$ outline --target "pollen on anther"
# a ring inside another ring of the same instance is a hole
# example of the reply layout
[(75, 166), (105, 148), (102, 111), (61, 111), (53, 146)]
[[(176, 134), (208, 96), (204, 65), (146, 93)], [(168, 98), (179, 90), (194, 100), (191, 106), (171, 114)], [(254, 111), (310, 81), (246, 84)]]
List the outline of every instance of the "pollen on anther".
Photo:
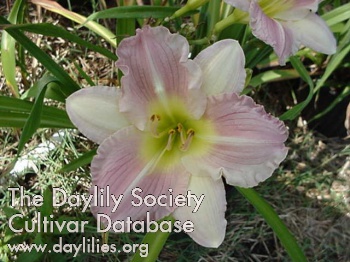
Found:
[(187, 132), (188, 137), (189, 136), (193, 136), (195, 133), (196, 132), (192, 129), (189, 129)]
[(150, 118), (150, 130), (154, 137), (158, 137), (159, 135), (158, 131), (158, 127), (160, 119), (160, 116), (156, 114), (153, 114)]
[(150, 119), (153, 123), (155, 120), (160, 121), (160, 116), (157, 114), (153, 114), (150, 118)]
[(192, 142), (194, 134), (195, 134), (195, 131), (193, 129), (189, 129), (186, 134), (187, 134), (187, 138), (183, 141), (182, 142), (181, 147), (180, 145), (180, 150), (185, 151), (187, 151), (189, 148)]

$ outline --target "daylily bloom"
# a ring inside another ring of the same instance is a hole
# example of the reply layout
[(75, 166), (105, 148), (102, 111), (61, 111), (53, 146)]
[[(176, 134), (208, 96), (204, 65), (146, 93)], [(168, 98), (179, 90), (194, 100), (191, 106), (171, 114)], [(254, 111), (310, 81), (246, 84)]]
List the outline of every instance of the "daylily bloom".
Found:
[[(177, 220), (184, 222), (190, 219), (194, 224), (194, 231), (188, 234), (198, 243), (207, 247), (218, 247), (224, 239), (226, 226), (225, 214), (226, 204), (223, 176), (228, 184), (243, 187), (251, 187), (268, 178), (286, 156), (287, 150), (284, 143), (288, 136), (286, 128), (282, 122), (267, 113), (248, 96), (239, 96), (245, 83), (244, 56), (242, 49), (235, 40), (227, 40), (219, 41), (201, 52), (194, 60), (189, 59), (189, 45), (185, 38), (177, 34), (172, 34), (164, 27), (147, 27), (137, 30), (136, 35), (123, 40), (117, 50), (118, 60), (117, 65), (124, 73), (121, 82), (121, 89), (102, 86), (84, 88), (67, 98), (67, 111), (72, 121), (88, 138), (100, 144), (96, 155), (91, 163), (92, 185), (105, 189), (109, 186), (110, 192), (117, 196), (123, 194), (123, 199), (117, 210), (113, 212), (113, 206), (92, 206), (91, 210), (94, 215), (100, 213), (108, 215), (112, 221), (120, 221), (130, 217), (132, 221), (144, 219), (148, 211), (154, 220), (158, 220), (170, 214)], [(143, 204), (139, 207), (132, 206), (131, 202), (134, 198), (130, 192), (137, 187), (143, 190), (141, 197), (152, 195), (156, 197), (163, 195), (169, 196), (186, 195), (188, 190), (197, 196), (206, 195), (197, 213), (193, 213), (194, 206), (188, 207), (165, 206), (157, 205), (150, 207)]]
[(225, 2), (237, 8), (235, 11), (237, 16), (242, 17), (242, 11), (248, 12), (250, 26), (252, 30), (253, 35), (260, 39), (272, 47), (279, 58), (279, 64), (284, 65), (287, 58), (297, 52), (301, 45), (312, 48), (315, 51), (327, 54), (332, 54), (336, 52), (336, 41), (332, 33), (324, 20), (314, 13), (318, 10), (319, 0), (225, 0)]

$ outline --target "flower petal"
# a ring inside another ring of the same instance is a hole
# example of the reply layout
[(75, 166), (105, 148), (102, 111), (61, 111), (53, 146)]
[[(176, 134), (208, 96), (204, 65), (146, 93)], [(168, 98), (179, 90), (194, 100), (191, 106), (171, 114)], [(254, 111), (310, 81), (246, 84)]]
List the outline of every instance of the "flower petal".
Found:
[(204, 198), (197, 212), (193, 213), (195, 206), (191, 205), (191, 206), (178, 207), (173, 214), (174, 218), (182, 222), (189, 220), (194, 224), (194, 231), (189, 233), (189, 236), (199, 244), (206, 247), (212, 247), (217, 248), (224, 240), (227, 222), (225, 219), (226, 201), (224, 185), (222, 179), (219, 179), (215, 181), (210, 177), (205, 177), (191, 176), (188, 191), (197, 196), (198, 200), (202, 194)]
[(245, 63), (245, 59), (243, 51), (238, 42), (234, 40), (223, 40), (216, 43), (200, 52), (194, 60), (202, 69), (203, 77), (203, 81), (202, 88), (206, 91), (207, 95), (214, 95), (222, 93), (233, 92), (240, 93), (244, 88), (246, 73), (244, 67)]
[(108, 200), (112, 203), (110, 206), (100, 205), (92, 205), (91, 210), (94, 215), (101, 214), (105, 214), (113, 221), (124, 220), (130, 217), (132, 221), (143, 219), (146, 217), (146, 212), (149, 211), (151, 220), (157, 220), (171, 213), (177, 207), (168, 205), (163, 207), (158, 205), (148, 207), (144, 203), (139, 207), (133, 205), (132, 200), (136, 204), (140, 202), (138, 197), (132, 196), (131, 191), (139, 187), (143, 192), (137, 190), (133, 193), (143, 198), (147, 195), (151, 195), (157, 197), (163, 194), (169, 199), (170, 193), (174, 196), (180, 194), (184, 194), (187, 188), (189, 177), (189, 173), (181, 166), (160, 170), (156, 168), (157, 163), (160, 159), (158, 154), (146, 162), (139, 152), (141, 142), (142, 132), (133, 127), (126, 127), (106, 139), (100, 146), (97, 153), (91, 164), (92, 182), (91, 194), (95, 194), (94, 188), (102, 189), (105, 193), (109, 187), (110, 193), (114, 194), (116, 198), (123, 194), (123, 198), (117, 210), (113, 210), (114, 206), (111, 196), (104, 194), (104, 203)]
[(287, 9), (289, 10), (285, 10), (274, 15), (274, 18), (284, 20), (290, 20), (294, 21), (305, 18), (310, 12), (316, 13), (314, 12), (316, 12), (318, 8), (319, 0), (290, 0), (288, 1), (292, 3), (290, 8)]
[(66, 103), (66, 108), (68, 115), (75, 126), (77, 126), (80, 131), (91, 140), (100, 144), (106, 138), (118, 130), (126, 126), (130, 125), (124, 116), (124, 115), (119, 112), (119, 100), (121, 95), (121, 91), (114, 87), (100, 86), (96, 86), (94, 87), (90, 87), (84, 88), (74, 93), (67, 98)]
[(205, 95), (200, 93), (201, 77), (201, 70), (193, 61), (188, 59), (189, 51), (189, 46), (187, 41), (184, 37), (177, 34), (171, 34), (167, 28), (163, 27), (157, 27), (153, 28), (146, 26), (141, 30), (137, 30), (136, 36), (125, 39), (120, 43), (117, 53), (119, 58), (117, 65), (123, 72), (122, 84), (123, 96), (120, 103), (120, 108), (122, 112), (126, 112), (130, 119), (139, 129), (143, 130), (149, 117), (148, 106), (151, 102), (157, 100), (161, 101), (166, 111), (169, 97), (176, 97), (184, 99), (193, 111), (192, 113), (196, 119), (204, 113), (206, 100)]
[(314, 50), (326, 54), (334, 54), (336, 51), (336, 42), (335, 38), (333, 34), (326, 23), (322, 18), (317, 15), (313, 13), (309, 13), (304, 19), (297, 21), (286, 23), (284, 24), (287, 26), (293, 31), (293, 33), (300, 44), (309, 47)]
[(212, 121), (216, 127), (216, 136), (211, 136), (199, 137), (207, 142), (211, 142), (212, 146), (205, 155), (200, 158), (195, 158), (190, 156), (183, 158), (183, 163), (188, 171), (193, 175), (206, 176), (211, 176), (216, 180), (223, 174), (228, 184), (244, 187), (252, 187), (268, 178), (278, 166), (285, 157), (288, 151), (284, 145), (288, 135), (287, 129), (282, 122), (266, 113), (262, 106), (256, 105), (250, 97), (244, 96), (240, 97), (233, 93), (215, 96), (209, 98), (207, 110), (204, 116)]
[(294, 42), (293, 35), (292, 31), (288, 27), (284, 27), (281, 23), (265, 15), (261, 8), (256, 1), (252, 1), (250, 8), (250, 27), (251, 25), (253, 35), (255, 36), (269, 45), (272, 46), (275, 52), (278, 56), (280, 65), (284, 65), (287, 58), (296, 52), (297, 52), (299, 45)]

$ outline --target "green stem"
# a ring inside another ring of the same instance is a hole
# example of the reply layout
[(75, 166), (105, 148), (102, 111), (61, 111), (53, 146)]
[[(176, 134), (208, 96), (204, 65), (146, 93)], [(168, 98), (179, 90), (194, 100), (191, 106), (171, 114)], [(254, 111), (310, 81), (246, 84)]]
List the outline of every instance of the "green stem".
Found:
[(229, 16), (232, 12), (233, 10), (233, 6), (232, 6), (228, 4), (224, 3), (223, 12), (222, 10), (220, 20), (222, 20)]
[(264, 218), (265, 220), (270, 226), (274, 231), (284, 247), (289, 255), (292, 261), (297, 262), (307, 262), (307, 259), (298, 244), (294, 236), (290, 233), (288, 229), (275, 211), (254, 189), (248, 188), (244, 188), (236, 187), (237, 190), (251, 203)]
[(212, 34), (214, 35), (212, 36), (217, 36), (226, 28), (236, 23), (248, 23), (249, 21), (249, 14), (246, 12), (242, 11), (238, 9), (235, 9), (233, 13), (222, 20), (215, 24)]
[(211, 35), (212, 30), (219, 20), (220, 14), (221, 1), (219, 0), (210, 0), (209, 3), (207, 15), (208, 15), (208, 24), (207, 33), (207, 37), (210, 37)]
[[(168, 238), (171, 233), (171, 229), (175, 221), (175, 219), (171, 216), (169, 216), (162, 219), (162, 220), (158, 222), (158, 226), (164, 221), (170, 221), (170, 229), (168, 230), (168, 227), (164, 227), (163, 226), (164, 230), (159, 230), (155, 232), (148, 232), (144, 238), (142, 242), (141, 247), (143, 247), (147, 246), (148, 253), (146, 257), (142, 252), (142, 250), (138, 249), (133, 258), (131, 262), (152, 262), (156, 261)], [(164, 232), (166, 231), (170, 231), (168, 232)]]
[(184, 15), (185, 14), (202, 6), (206, 4), (209, 0), (189, 0), (186, 4), (186, 5), (181, 8), (173, 14), (170, 18), (170, 19), (174, 19)]

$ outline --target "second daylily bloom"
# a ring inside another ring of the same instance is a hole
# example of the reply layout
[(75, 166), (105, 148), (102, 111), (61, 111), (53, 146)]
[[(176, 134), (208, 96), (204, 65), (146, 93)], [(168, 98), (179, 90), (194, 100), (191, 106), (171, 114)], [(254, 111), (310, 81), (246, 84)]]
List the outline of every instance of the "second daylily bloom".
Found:
[(318, 8), (319, 0), (224, 0), (229, 4), (237, 8), (235, 11), (237, 16), (242, 17), (241, 10), (248, 13), (250, 26), (254, 35), (269, 45), (271, 45), (278, 56), (280, 65), (284, 65), (287, 58), (297, 52), (302, 44), (319, 52), (327, 54), (332, 54), (336, 52), (336, 41), (326, 22), (315, 13)]
[[(71, 119), (83, 134), (100, 145), (91, 165), (92, 177), (92, 185), (104, 189), (109, 188), (111, 193), (117, 196), (123, 194), (124, 198), (115, 213), (112, 206), (93, 206), (91, 209), (94, 215), (101, 213), (109, 216), (112, 221), (124, 220), (129, 216), (133, 221), (145, 218), (146, 212), (150, 212), (152, 219), (157, 220), (171, 213), (175, 219), (184, 222), (190, 219), (194, 225), (194, 231), (188, 234), (198, 243), (207, 247), (218, 247), (224, 239), (226, 226), (225, 214), (226, 204), (223, 176), (228, 184), (243, 187), (251, 187), (268, 178), (288, 153), (284, 143), (287, 138), (287, 130), (282, 122), (268, 114), (248, 96), (238, 96), (245, 84), (244, 55), (238, 43), (233, 40), (220, 41), (204, 50), (193, 60), (188, 59), (189, 47), (187, 40), (178, 34), (172, 34), (164, 27), (151, 28), (147, 26), (137, 32), (135, 36), (124, 39), (120, 44), (117, 53), (119, 59), (116, 65), (125, 73), (121, 80), (122, 89), (101, 86), (85, 88), (71, 95), (67, 100), (67, 111)], [(131, 191), (137, 187), (142, 189), (141, 198), (151, 194), (156, 197), (163, 195), (169, 196), (186, 195), (188, 191), (199, 196), (206, 195), (197, 213), (192, 212), (194, 207), (165, 205), (145, 206), (136, 207), (131, 204), (133, 198)]]

